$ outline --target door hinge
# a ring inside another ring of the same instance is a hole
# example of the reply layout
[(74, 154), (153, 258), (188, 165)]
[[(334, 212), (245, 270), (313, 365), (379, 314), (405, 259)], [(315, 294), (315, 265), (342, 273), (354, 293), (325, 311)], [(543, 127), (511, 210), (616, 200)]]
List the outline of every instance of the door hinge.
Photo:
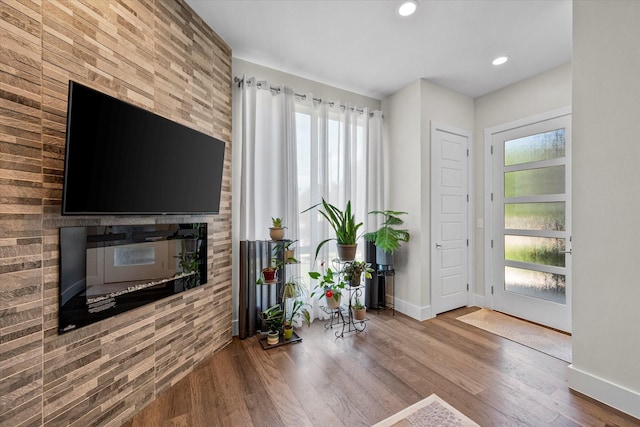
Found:
[(493, 202), (494, 198), (493, 192), (492, 194), (491, 192), (490, 197), (491, 202)]
[(466, 286), (468, 292), (469, 290), (469, 284), (467, 282)]
[(492, 238), (491, 240), (491, 248), (495, 247), (494, 246), (494, 242)]
[(469, 149), (466, 150), (467, 157), (469, 157)]
[(493, 296), (494, 292), (494, 288), (492, 284), (491, 289), (491, 293)]
[(467, 202), (469, 202), (469, 194), (467, 194), (466, 197)]
[(469, 244), (469, 239), (466, 239), (466, 245), (468, 248)]
[(490, 148), (490, 154), (493, 155), (493, 145), (491, 145)]

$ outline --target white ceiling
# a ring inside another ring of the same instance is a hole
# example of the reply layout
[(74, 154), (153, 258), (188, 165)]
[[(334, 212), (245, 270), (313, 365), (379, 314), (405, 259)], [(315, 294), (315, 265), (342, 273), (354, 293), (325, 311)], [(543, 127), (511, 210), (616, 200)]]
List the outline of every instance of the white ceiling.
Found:
[[(474, 98), (570, 61), (572, 48), (572, 0), (419, 0), (419, 8), (413, 16), (403, 18), (395, 13), (400, 0), (185, 0), (231, 47), (234, 57), (375, 98), (382, 99), (418, 79), (423, 78)], [(493, 66), (490, 61), (501, 54), (511, 58), (504, 66)]]

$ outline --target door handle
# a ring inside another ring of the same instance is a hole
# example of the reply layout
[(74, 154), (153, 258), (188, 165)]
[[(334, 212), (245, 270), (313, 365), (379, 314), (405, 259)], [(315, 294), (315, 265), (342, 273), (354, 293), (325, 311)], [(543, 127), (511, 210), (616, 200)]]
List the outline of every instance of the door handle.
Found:
[(571, 255), (572, 254), (572, 250), (570, 248), (569, 250), (561, 251), (559, 251), (559, 254), (567, 254)]
[(442, 245), (440, 243), (436, 243), (435, 245), (436, 249), (442, 248)]

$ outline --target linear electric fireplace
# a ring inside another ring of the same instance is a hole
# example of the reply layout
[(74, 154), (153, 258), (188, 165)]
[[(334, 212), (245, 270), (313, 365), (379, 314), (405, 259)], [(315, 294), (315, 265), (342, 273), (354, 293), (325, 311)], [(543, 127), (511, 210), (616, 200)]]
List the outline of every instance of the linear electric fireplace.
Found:
[(64, 227), (60, 229), (60, 260), (59, 333), (64, 333), (203, 284), (207, 282), (207, 223), (202, 223), (188, 224), (168, 224), (108, 226)]

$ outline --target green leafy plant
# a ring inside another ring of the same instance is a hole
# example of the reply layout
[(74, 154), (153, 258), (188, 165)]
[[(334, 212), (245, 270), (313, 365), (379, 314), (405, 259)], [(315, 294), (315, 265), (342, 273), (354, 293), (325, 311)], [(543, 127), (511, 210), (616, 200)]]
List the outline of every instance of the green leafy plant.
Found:
[(311, 297), (317, 296), (319, 300), (323, 297), (332, 298), (336, 301), (339, 301), (342, 291), (345, 287), (345, 283), (341, 279), (339, 274), (328, 268), (324, 271), (324, 263), (321, 262), (322, 272), (313, 271), (309, 272), (310, 277), (316, 280), (321, 280), (316, 286), (311, 294)]
[(282, 241), (282, 244), (277, 244), (273, 247), (272, 251), (274, 256), (278, 258), (284, 258), (284, 263), (290, 264), (293, 263), (298, 263), (298, 261), (293, 255), (292, 257), (293, 251), (293, 247), (298, 240), (294, 240), (292, 241)]
[(352, 307), (353, 308), (357, 310), (364, 309), (365, 307), (361, 302), (359, 298), (356, 298), (356, 299)]
[(262, 320), (267, 328), (271, 331), (277, 331), (282, 330), (284, 319), (284, 312), (279, 304), (275, 304), (266, 310), (261, 313)]
[(329, 241), (336, 240), (338, 244), (345, 245), (354, 245), (359, 237), (358, 232), (363, 223), (356, 223), (355, 216), (352, 212), (350, 200), (347, 203), (344, 211), (329, 203), (323, 197), (322, 202), (310, 207), (302, 212), (303, 213), (322, 205), (322, 209), (319, 209), (320, 214), (329, 222), (335, 233), (336, 238), (329, 238), (324, 240), (317, 246), (315, 255), (316, 259), (322, 247)]
[(295, 318), (302, 317), (307, 326), (310, 326), (311, 322), (311, 317), (310, 313), (307, 308), (308, 304), (299, 299), (294, 299), (292, 303), (291, 307), (286, 313), (285, 321), (285, 325), (293, 325)]
[(375, 271), (371, 266), (371, 264), (364, 261), (353, 261), (345, 264), (344, 269), (344, 279), (350, 282), (350, 285), (354, 287), (359, 285), (360, 281), (360, 277), (364, 274), (365, 278), (369, 279), (373, 278), (371, 274)]
[(296, 298), (304, 296), (307, 294), (307, 287), (302, 278), (298, 276), (293, 276), (295, 277), (288, 278), (286, 282), (283, 286), (283, 291), (282, 295), (283, 299), (290, 298)]
[(276, 258), (272, 258), (270, 261), (270, 265), (269, 266), (262, 269), (260, 276), (256, 282), (256, 284), (260, 285), (264, 284), (266, 280), (265, 281), (264, 273), (267, 272), (276, 272), (283, 267), (283, 263), (280, 259)]
[(394, 228), (401, 225), (405, 222), (398, 216), (408, 213), (398, 211), (387, 210), (383, 211), (373, 211), (368, 213), (371, 214), (384, 215), (384, 220), (380, 228), (373, 232), (366, 233), (364, 236), (365, 240), (374, 243), (376, 247), (387, 253), (393, 254), (396, 249), (400, 246), (400, 242), (408, 242), (410, 238), (409, 230), (405, 229)]
[(311, 320), (311, 316), (308, 310), (307, 297), (308, 292), (307, 287), (302, 278), (298, 276), (295, 276), (288, 279), (286, 283), (283, 285), (282, 298), (285, 309), (285, 325), (288, 324), (292, 325), (296, 318), (302, 316), (307, 326), (310, 326)]
[(278, 217), (272, 217), (272, 227), (277, 228), (286, 228), (282, 226), (282, 219)]

